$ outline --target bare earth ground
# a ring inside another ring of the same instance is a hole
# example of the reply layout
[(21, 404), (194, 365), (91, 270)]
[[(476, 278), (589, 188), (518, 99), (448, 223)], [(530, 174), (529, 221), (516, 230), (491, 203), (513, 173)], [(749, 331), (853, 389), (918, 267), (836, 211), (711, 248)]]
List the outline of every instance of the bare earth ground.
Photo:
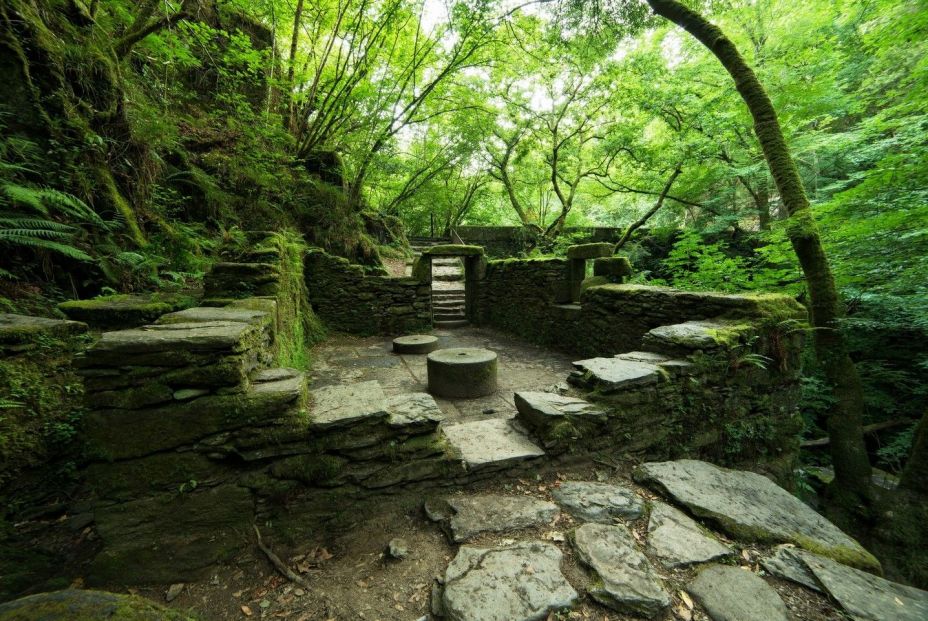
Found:
[[(279, 577), (256, 546), (239, 556), (233, 564), (217, 567), (210, 578), (187, 586), (172, 606), (190, 609), (205, 619), (288, 619), (304, 621), (353, 619), (415, 621), (428, 615), (432, 578), (440, 576), (457, 551), (435, 524), (429, 522), (421, 510), (422, 494), (391, 497), (356, 514), (356, 520), (336, 533), (323, 533), (292, 549), (277, 548), (271, 540), (270, 545), (294, 569), (301, 572), (312, 588), (307, 591)], [(550, 490), (562, 480), (603, 480), (627, 485), (644, 492), (647, 497), (656, 497), (633, 484), (625, 475), (629, 463), (616, 469), (603, 465), (566, 467), (538, 474), (533, 478), (491, 482), (470, 490), (531, 496), (551, 500)], [(563, 573), (582, 596), (591, 579), (578, 563), (569, 542), (569, 531), (578, 524), (564, 513), (551, 527), (482, 536), (467, 545), (488, 546), (540, 538), (554, 543), (564, 552)], [(781, 580), (769, 579), (797, 619), (815, 621), (837, 620), (846, 618), (822, 596)], [(676, 619), (705, 621), (709, 618), (696, 607), (691, 611), (681, 591), (693, 574), (693, 570), (668, 571), (661, 574), (674, 598), (674, 606), (658, 619), (665, 621)], [(574, 611), (550, 619), (632, 620), (636, 618), (618, 614), (585, 597)], [(395, 537), (406, 539), (410, 553), (405, 560), (392, 560), (383, 553), (388, 542)], [(755, 568), (763, 547), (745, 546), (736, 561), (739, 566)], [(164, 602), (164, 587), (136, 591), (157, 601)], [(638, 537), (645, 536), (647, 519), (629, 523)]]
[[(374, 498), (356, 507), (345, 520), (290, 547), (275, 539), (270, 525), (261, 525), (266, 542), (286, 564), (310, 583), (308, 590), (280, 576), (254, 542), (254, 533), (242, 533), (252, 544), (230, 563), (216, 566), (204, 580), (186, 585), (170, 606), (189, 610), (203, 620), (247, 619), (416, 621), (427, 617), (433, 578), (441, 576), (458, 549), (425, 516), (421, 506), (428, 493), (411, 491)], [(513, 392), (522, 389), (540, 390), (563, 382), (571, 366), (569, 357), (547, 351), (487, 330), (466, 328), (452, 331), (435, 331), (443, 347), (486, 346), (499, 353), (499, 392), (486, 398), (471, 400), (438, 401), (449, 421), (514, 416)], [(388, 394), (425, 390), (425, 357), (392, 355), (389, 339), (336, 336), (312, 350), (311, 388), (337, 383), (377, 379)], [(626, 457), (605, 454), (589, 461), (551, 463), (533, 474), (514, 479), (503, 476), (460, 490), (436, 489), (434, 495), (485, 492), (531, 496), (551, 500), (550, 491), (564, 480), (592, 480), (616, 482), (637, 489), (648, 499), (656, 496), (632, 483), (628, 474), (635, 464)], [(564, 552), (563, 573), (581, 595), (581, 604), (574, 610), (548, 619), (631, 620), (592, 601), (584, 592), (591, 578), (578, 563), (569, 542), (570, 530), (578, 525), (564, 512), (555, 524), (539, 529), (483, 536), (469, 545), (486, 546), (540, 538), (556, 544)], [(824, 597), (789, 583), (769, 578), (797, 619), (815, 621), (844, 619)], [(660, 619), (707, 620), (706, 615), (681, 591), (693, 574), (692, 569), (662, 573), (675, 603)], [(102, 587), (115, 592), (132, 591), (164, 604), (166, 586), (131, 589), (112, 583)], [(389, 541), (399, 536), (407, 542), (410, 555), (402, 560), (389, 559), (384, 552)], [(738, 547), (737, 565), (755, 568), (762, 546)], [(88, 545), (93, 533), (89, 529), (69, 537), (71, 545)], [(647, 530), (646, 518), (628, 524), (639, 538)]]

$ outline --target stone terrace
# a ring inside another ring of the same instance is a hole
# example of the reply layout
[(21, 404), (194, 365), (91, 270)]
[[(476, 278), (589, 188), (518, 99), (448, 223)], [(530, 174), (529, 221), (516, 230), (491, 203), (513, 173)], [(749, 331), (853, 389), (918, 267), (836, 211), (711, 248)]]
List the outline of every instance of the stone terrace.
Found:
[[(513, 418), (516, 414), (514, 392), (547, 390), (551, 392), (562, 392), (567, 389), (566, 378), (573, 369), (571, 357), (535, 346), (490, 329), (468, 327), (454, 330), (437, 330), (432, 333), (439, 337), (439, 348), (473, 347), (490, 349), (499, 355), (498, 391), (492, 395), (475, 399), (435, 399), (449, 423), (495, 418)], [(341, 335), (329, 339), (315, 348), (312, 354), (311, 384), (314, 389), (332, 384), (348, 384), (376, 379), (388, 396), (404, 393), (427, 391), (426, 360), (425, 355), (398, 355), (391, 353), (391, 339), (382, 337), (359, 338)]]

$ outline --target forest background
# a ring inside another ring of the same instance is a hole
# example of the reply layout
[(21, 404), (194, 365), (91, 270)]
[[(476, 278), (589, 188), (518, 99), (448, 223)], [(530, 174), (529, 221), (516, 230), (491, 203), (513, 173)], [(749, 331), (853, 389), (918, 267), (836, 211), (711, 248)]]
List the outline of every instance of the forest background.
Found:
[[(685, 31), (649, 16), (643, 3), (625, 32), (604, 32), (570, 20), (564, 4), (390, 0), (184, 0), (180, 1), (10, 0), (0, 5), (0, 79), (7, 86), (0, 107), (0, 305), (4, 311), (51, 315), (57, 301), (102, 293), (195, 288), (223, 243), (243, 237), (243, 230), (296, 228), (315, 244), (379, 271), (381, 258), (408, 254), (407, 235), (438, 235), (466, 224), (523, 226), (530, 254), (558, 254), (581, 238), (563, 233), (566, 227), (644, 225), (646, 231), (623, 249), (640, 269), (635, 281), (693, 289), (788, 292), (805, 299), (804, 280), (785, 233), (786, 215), (753, 132), (751, 117), (718, 61)], [(770, 94), (811, 202), (847, 313), (841, 324), (864, 384), (868, 449), (874, 464), (894, 474), (904, 467), (928, 393), (928, 12), (919, 0), (834, 0), (799, 3), (780, 0), (693, 2), (735, 42)], [(832, 397), (809, 355), (802, 406), (808, 439), (821, 438)], [(829, 465), (826, 452), (812, 450), (806, 465)]]

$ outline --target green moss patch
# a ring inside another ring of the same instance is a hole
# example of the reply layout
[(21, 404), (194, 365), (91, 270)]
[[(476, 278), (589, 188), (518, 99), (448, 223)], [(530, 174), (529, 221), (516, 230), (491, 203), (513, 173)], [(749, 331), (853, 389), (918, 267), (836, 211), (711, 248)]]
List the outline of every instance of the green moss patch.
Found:
[(196, 304), (195, 298), (189, 295), (173, 293), (155, 293), (151, 294), (121, 294), (98, 297), (86, 300), (74, 300), (61, 303), (57, 307), (70, 319), (84, 322), (92, 326), (103, 329), (115, 329), (139, 326), (151, 323), (164, 314), (190, 308)]
[(458, 244), (442, 244), (436, 245), (424, 250), (423, 254), (427, 254), (433, 256), (481, 256), (485, 253), (483, 246)]

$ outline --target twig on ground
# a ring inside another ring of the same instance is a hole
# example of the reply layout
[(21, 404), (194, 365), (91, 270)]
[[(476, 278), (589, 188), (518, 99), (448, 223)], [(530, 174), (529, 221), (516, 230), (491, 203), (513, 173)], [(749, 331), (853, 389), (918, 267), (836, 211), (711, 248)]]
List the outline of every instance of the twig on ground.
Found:
[(256, 535), (257, 544), (260, 550), (265, 554), (277, 571), (289, 580), (308, 590), (312, 590), (308, 582), (289, 568), (269, 547), (264, 544), (259, 529), (254, 523), (253, 528)]

